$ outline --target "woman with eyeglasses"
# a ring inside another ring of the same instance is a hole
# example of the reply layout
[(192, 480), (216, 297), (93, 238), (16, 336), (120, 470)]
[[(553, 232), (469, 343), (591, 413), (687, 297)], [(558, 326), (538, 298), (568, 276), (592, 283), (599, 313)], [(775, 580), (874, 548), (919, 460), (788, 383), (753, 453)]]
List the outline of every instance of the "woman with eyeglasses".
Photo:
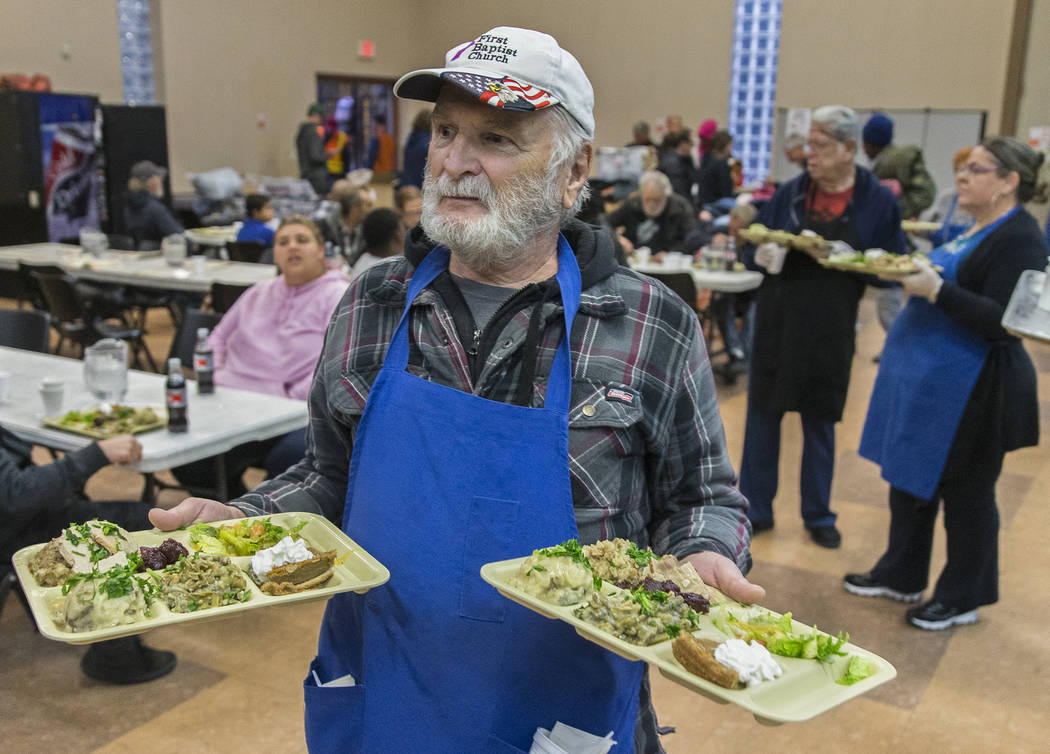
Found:
[(885, 597), (908, 603), (920, 601), (927, 586), (935, 521), (940, 501), (944, 502), (948, 560), (928, 601), (906, 611), (909, 624), (933, 631), (976, 622), (978, 607), (998, 601), (998, 513), (994, 491), (1006, 451), (1038, 444), (1038, 407), (1035, 370), (1019, 339), (1008, 334), (999, 322), (1022, 271), (1046, 267), (1048, 250), (1036, 221), (1021, 205), (1029, 200), (1045, 201), (1047, 186), (1037, 180), (1043, 157), (1015, 138), (991, 138), (976, 147), (956, 172), (959, 206), (974, 216), (975, 224), (967, 232), (930, 253), (930, 264), (901, 280), (910, 299), (888, 334), (861, 440), (860, 454), (881, 465), (883, 478), (889, 482), (890, 527), (887, 550), (870, 572), (845, 576), (844, 588), (854, 594)]

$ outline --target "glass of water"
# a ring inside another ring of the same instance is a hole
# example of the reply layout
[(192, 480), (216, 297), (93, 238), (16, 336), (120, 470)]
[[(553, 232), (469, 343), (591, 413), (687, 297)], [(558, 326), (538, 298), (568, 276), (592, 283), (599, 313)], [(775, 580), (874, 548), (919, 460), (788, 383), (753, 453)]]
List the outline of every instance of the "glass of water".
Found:
[(117, 403), (123, 399), (127, 389), (127, 344), (122, 340), (107, 338), (99, 341), (85, 349), (84, 360), (84, 375), (86, 387), (97, 398), (106, 403)]

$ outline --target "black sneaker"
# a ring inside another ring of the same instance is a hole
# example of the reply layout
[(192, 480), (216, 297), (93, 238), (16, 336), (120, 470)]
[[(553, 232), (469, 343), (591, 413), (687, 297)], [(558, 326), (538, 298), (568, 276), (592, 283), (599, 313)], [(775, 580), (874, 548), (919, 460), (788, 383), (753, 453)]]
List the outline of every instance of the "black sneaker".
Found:
[(176, 660), (173, 652), (155, 650), (143, 645), (139, 636), (132, 636), (97, 643), (90, 646), (81, 661), (82, 671), (88, 676), (97, 680), (117, 684), (133, 684), (151, 681), (170, 673), (175, 668)]
[(765, 531), (770, 530), (774, 528), (774, 524), (773, 520), (767, 520), (763, 521), (751, 521), (752, 532), (755, 534)]
[(831, 549), (835, 549), (841, 547), (841, 534), (834, 525), (817, 527), (809, 529), (810, 535), (814, 542), (823, 547)]
[(963, 611), (954, 607), (950, 607), (936, 601), (930, 601), (920, 606), (909, 609), (906, 613), (906, 619), (912, 625), (925, 630), (942, 630), (954, 625), (964, 625), (976, 623), (978, 619), (978, 612), (976, 608), (967, 611)]
[(904, 603), (916, 603), (924, 596), (922, 591), (909, 593), (893, 589), (872, 579), (870, 572), (862, 574), (858, 573), (847, 574), (843, 580), (843, 586), (847, 592), (857, 595), (871, 597), (886, 597)]

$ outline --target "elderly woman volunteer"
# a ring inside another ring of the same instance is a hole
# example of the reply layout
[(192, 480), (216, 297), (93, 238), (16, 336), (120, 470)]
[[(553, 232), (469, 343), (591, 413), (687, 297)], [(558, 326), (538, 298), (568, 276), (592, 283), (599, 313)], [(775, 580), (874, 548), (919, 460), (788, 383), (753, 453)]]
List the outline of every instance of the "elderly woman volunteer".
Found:
[[(756, 532), (774, 526), (773, 501), (777, 491), (781, 420), (785, 412), (799, 412), (803, 431), (800, 490), (802, 519), (813, 540), (822, 547), (837, 548), (842, 542), (830, 504), (835, 445), (834, 424), (841, 420), (850, 378), (858, 304), (869, 278), (822, 267), (811, 254), (770, 243), (746, 249), (741, 258), (753, 268), (762, 268), (766, 276), (757, 292), (750, 384), (739, 490), (750, 500), (749, 516)], [(855, 165), (859, 120), (853, 110), (838, 105), (815, 109), (807, 139), (808, 171), (781, 186), (762, 210), (757, 221), (771, 228), (797, 233), (807, 228), (829, 240), (841, 240), (856, 249), (881, 248), (898, 254), (906, 248), (896, 198), (867, 170)]]
[[(208, 340), (213, 350), (216, 384), (280, 396), (302, 399), (307, 397), (315, 364), (322, 349), (324, 333), (329, 319), (349, 283), (342, 271), (327, 269), (322, 236), (316, 225), (302, 215), (292, 215), (281, 223), (274, 237), (274, 257), (281, 274), (273, 279), (258, 283), (241, 295), (215, 328)], [(226, 457), (227, 489), (233, 497), (246, 492), (240, 478), (247, 466), (264, 465), (269, 476), (275, 476), (303, 457), (305, 450), (305, 428), (271, 440), (247, 443), (230, 450)], [(175, 476), (184, 484), (203, 487), (212, 485), (213, 464), (210, 458), (174, 469)]]
[(927, 583), (934, 527), (939, 501), (944, 500), (948, 560), (929, 601), (907, 611), (907, 621), (921, 629), (936, 630), (977, 621), (977, 607), (998, 601), (998, 514), (994, 490), (1006, 451), (1038, 443), (1038, 409), (1035, 371), (1019, 340), (1006, 333), (999, 322), (1021, 272), (1046, 266), (1048, 250), (1035, 220), (1020, 205), (1036, 196), (1038, 170), (1043, 157), (1015, 139), (993, 138), (974, 149), (967, 163), (955, 171), (960, 206), (972, 214), (976, 222), (969, 232), (930, 253), (930, 262), (943, 268), (939, 274), (930, 266), (902, 280), (910, 299), (888, 334), (861, 441), (860, 454), (882, 465), (882, 475), (890, 484), (891, 520), (887, 550), (869, 574), (847, 574), (843, 585), (850, 593), (913, 602), (920, 600)]

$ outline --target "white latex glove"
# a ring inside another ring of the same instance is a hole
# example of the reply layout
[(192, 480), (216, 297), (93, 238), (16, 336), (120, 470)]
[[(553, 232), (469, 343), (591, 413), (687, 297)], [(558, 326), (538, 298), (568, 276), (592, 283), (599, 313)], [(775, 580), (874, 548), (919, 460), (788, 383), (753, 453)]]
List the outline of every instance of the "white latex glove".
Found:
[(773, 243), (763, 243), (757, 247), (755, 255), (755, 263), (760, 266), (764, 267), (771, 274), (778, 274), (782, 269), (784, 261), (787, 251), (786, 247)]
[(936, 303), (937, 296), (943, 283), (943, 279), (935, 269), (927, 263), (920, 261), (917, 265), (918, 269), (915, 273), (900, 278), (902, 287), (907, 295), (918, 296), (928, 299), (931, 303)]

